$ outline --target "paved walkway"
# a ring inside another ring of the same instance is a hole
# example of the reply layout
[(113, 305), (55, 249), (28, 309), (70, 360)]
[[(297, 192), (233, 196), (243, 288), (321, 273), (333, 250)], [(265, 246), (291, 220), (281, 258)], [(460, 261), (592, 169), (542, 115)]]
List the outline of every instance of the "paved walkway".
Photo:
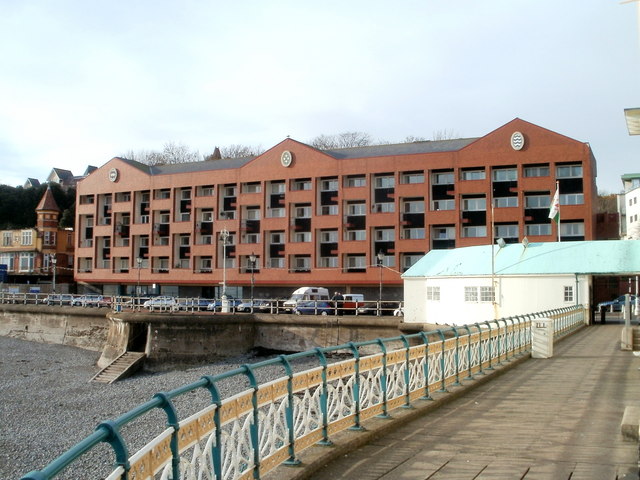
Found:
[(618, 349), (622, 326), (608, 324), (589, 327), (555, 345), (554, 357), (549, 359), (530, 359), (458, 398), (327, 465), (308, 478), (319, 480), (352, 479), (364, 480), (509, 479), (569, 479), (573, 480), (638, 479), (638, 443), (623, 439), (619, 430), (626, 405), (640, 405), (640, 358)]

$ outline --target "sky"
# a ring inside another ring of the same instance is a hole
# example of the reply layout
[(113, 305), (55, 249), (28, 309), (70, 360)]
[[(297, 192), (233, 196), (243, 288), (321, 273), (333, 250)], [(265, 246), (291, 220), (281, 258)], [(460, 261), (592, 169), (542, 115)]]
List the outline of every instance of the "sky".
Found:
[(629, 136), (623, 109), (640, 107), (640, 80), (639, 4), (608, 0), (398, 0), (394, 2), (373, 0), (324, 1), (122, 0), (0, 0), (0, 184), (22, 186), (28, 177), (44, 181), (53, 167), (65, 168), (80, 176), (88, 165), (101, 166), (115, 156), (162, 149), (166, 143), (183, 144), (203, 155), (212, 153), (216, 146), (245, 145), (268, 149), (288, 136), (307, 143), (317, 136), (352, 131), (365, 132), (375, 140), (397, 142), (411, 136), (429, 139), (443, 132), (455, 137), (480, 137), (517, 117), (590, 145), (598, 164), (597, 188), (608, 193), (621, 191), (621, 174), (640, 172), (640, 136)]

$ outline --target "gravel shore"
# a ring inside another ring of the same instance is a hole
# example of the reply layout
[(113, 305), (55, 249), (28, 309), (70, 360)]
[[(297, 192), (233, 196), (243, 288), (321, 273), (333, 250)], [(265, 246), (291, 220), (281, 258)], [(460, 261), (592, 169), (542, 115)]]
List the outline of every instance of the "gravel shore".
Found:
[[(94, 431), (99, 422), (116, 418), (140, 404), (147, 402), (158, 392), (167, 391), (197, 381), (204, 375), (214, 375), (266, 358), (247, 355), (212, 364), (162, 373), (142, 374), (108, 385), (89, 382), (97, 371), (96, 363), (101, 353), (65, 346), (36, 343), (0, 336), (0, 385), (2, 390), (0, 405), (0, 480), (18, 479), (30, 471), (40, 469)], [(160, 410), (121, 432), (132, 454), (165, 428), (166, 417)], [(103, 444), (93, 457), (79, 463), (77, 467), (55, 478), (103, 478), (113, 465), (113, 457), (108, 446)], [(197, 392), (184, 395), (175, 403), (181, 419), (211, 403), (207, 390), (201, 389)], [(243, 380), (236, 379), (220, 386), (223, 396), (228, 396), (248, 386)], [(283, 374), (274, 367), (261, 370), (259, 376), (260, 382)], [(307, 361), (306, 369), (316, 365), (312, 361)]]

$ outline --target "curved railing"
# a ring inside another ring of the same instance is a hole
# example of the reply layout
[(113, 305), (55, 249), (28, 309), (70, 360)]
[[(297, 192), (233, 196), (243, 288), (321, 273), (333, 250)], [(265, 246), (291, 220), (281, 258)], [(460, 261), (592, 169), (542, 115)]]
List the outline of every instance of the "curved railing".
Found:
[[(434, 391), (447, 391), (448, 387), (459, 384), (461, 377), (470, 378), (530, 349), (533, 320), (545, 317), (553, 320), (555, 338), (559, 338), (584, 325), (587, 313), (583, 307), (576, 306), (521, 316), (365, 342), (346, 344), (282, 356), (213, 376), (206, 376), (195, 382), (174, 390), (154, 395), (152, 399), (114, 420), (100, 423), (96, 431), (41, 470), (28, 473), (22, 480), (43, 480), (53, 478), (63, 471), (73, 474), (73, 467), (85, 455), (104, 442), (111, 446), (115, 459), (115, 469), (106, 479), (238, 479), (257, 478), (281, 464), (298, 464), (297, 453), (314, 444), (330, 444), (332, 434), (347, 429), (361, 429), (363, 420), (375, 416), (386, 416), (395, 408), (410, 405), (420, 399), (430, 400)], [(131, 457), (123, 429), (135, 420), (159, 409), (166, 415), (166, 429)], [(210, 404), (193, 415), (180, 419), (175, 404), (179, 397), (203, 389), (209, 393)], [(243, 377), (251, 387), (227, 398), (222, 398), (219, 387), (220, 383), (235, 377)], [(260, 372), (267, 367), (281, 368), (285, 375), (265, 383), (258, 382)], [(293, 364), (301, 358), (318, 362), (315, 368), (296, 371)], [(348, 358), (339, 361), (332, 357), (347, 354)]]

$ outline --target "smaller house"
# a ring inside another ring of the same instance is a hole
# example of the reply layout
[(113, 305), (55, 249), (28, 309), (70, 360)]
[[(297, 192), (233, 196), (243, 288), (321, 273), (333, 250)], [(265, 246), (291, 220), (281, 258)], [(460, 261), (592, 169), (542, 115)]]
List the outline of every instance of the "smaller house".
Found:
[(408, 323), (431, 323), (461, 325), (580, 304), (592, 306), (593, 302), (593, 277), (598, 276), (628, 276), (633, 278), (640, 273), (640, 242), (625, 240), (589, 241), (508, 244), (502, 245), (485, 245), (447, 250), (431, 250), (402, 275), (404, 282), (404, 321)]

